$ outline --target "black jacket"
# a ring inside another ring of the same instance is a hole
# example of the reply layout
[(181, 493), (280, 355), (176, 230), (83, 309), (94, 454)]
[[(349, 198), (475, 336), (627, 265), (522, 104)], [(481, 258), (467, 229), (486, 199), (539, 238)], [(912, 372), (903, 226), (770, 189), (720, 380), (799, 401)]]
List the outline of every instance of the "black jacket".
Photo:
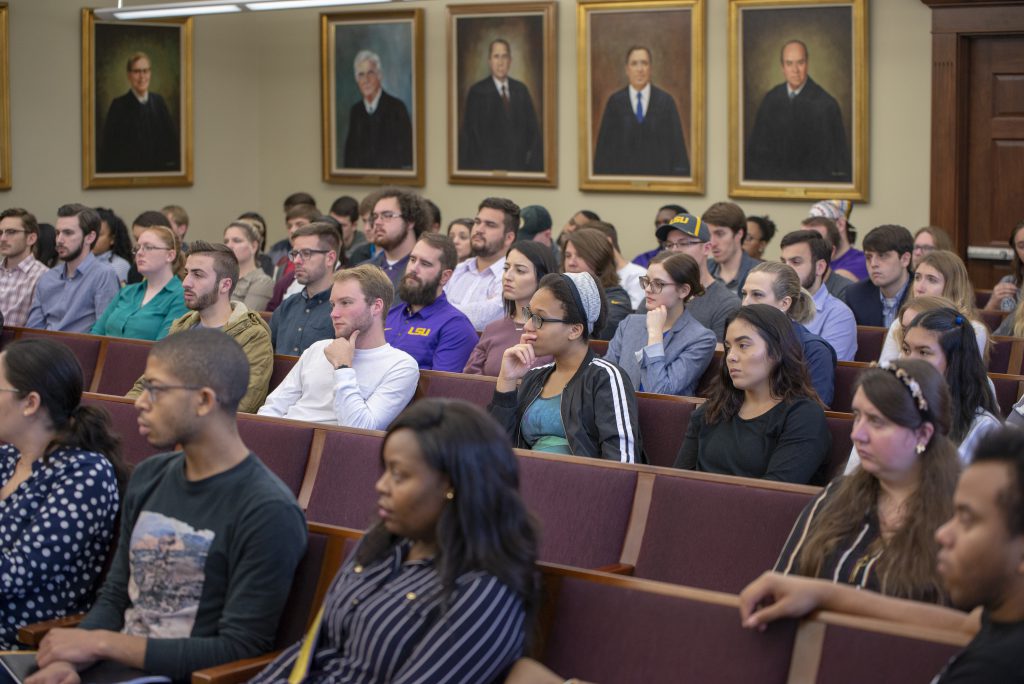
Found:
[[(846, 289), (843, 296), (844, 301), (854, 314), (857, 325), (862, 326), (884, 326), (882, 306), (878, 287), (873, 284), (869, 278), (853, 284)], [(911, 274), (910, 279), (896, 307), (897, 313), (910, 295), (912, 285), (913, 275)]]
[[(613, 363), (597, 357), (589, 350), (583, 363), (563, 390), (561, 397), (561, 416), (571, 453), (578, 456), (586, 456), (630, 463), (645, 463), (638, 423), (638, 414), (635, 391), (626, 373)], [(504, 426), (517, 448), (529, 448), (520, 433), (523, 415), (532, 402), (539, 396), (546, 381), (555, 368), (553, 363), (529, 371), (523, 379), (517, 392), (495, 392), (488, 411)]]

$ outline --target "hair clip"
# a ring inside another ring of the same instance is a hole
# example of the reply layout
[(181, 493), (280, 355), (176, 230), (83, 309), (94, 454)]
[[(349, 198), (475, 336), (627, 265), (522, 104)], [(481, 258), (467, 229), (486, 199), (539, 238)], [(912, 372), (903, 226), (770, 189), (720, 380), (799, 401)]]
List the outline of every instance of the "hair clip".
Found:
[(954, 323), (959, 326), (962, 326), (964, 322), (964, 318), (963, 316), (958, 314), (954, 319)]
[(885, 370), (894, 374), (909, 390), (919, 409), (923, 413), (929, 410), (928, 402), (925, 398), (918, 382), (903, 368), (895, 365), (888, 361), (883, 361), (872, 366)]

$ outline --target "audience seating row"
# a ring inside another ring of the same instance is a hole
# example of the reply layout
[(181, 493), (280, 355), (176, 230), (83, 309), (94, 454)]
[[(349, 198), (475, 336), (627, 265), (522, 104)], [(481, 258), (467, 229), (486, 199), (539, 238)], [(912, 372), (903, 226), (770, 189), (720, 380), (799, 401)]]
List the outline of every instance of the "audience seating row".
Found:
[[(992, 336), (987, 367), (988, 373), (1004, 373), (1016, 375), (1024, 375), (1024, 338), (1019, 338), (1004, 336)], [(855, 355), (855, 361), (868, 363), (878, 360), (887, 334), (887, 328), (871, 326), (857, 326), (858, 349)]]
[[(540, 563), (544, 592), (532, 655), (557, 673), (596, 682), (642, 681), (655, 683), (666, 682), (758, 681), (771, 683), (826, 682), (841, 684), (868, 681), (884, 684), (929, 680), (968, 639), (963, 634), (827, 613), (776, 623), (763, 633), (740, 628), (737, 596), (546, 563)], [(283, 636), (313, 619), (325, 587), (362, 535), (357, 530), (310, 524), (310, 547), (304, 564), (322, 569), (318, 578), (311, 571), (304, 579), (296, 579), (284, 618), (278, 645), (291, 641)], [(193, 684), (233, 684), (249, 679), (272, 659), (270, 655), (195, 672)], [(335, 552), (324, 553), (320, 548), (332, 545)]]

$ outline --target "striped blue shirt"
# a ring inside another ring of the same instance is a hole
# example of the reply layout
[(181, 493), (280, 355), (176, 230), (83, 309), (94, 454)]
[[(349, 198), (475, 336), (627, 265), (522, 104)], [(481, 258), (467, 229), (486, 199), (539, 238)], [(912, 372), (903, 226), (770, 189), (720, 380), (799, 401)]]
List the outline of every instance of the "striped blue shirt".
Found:
[[(324, 613), (308, 677), (309, 682), (421, 684), (452, 683), (478, 684), (501, 680), (507, 670), (523, 654), (525, 635), (525, 612), (519, 597), (498, 579), (484, 572), (470, 572), (459, 577), (446, 609), (442, 585), (432, 559), (405, 561), (412, 543), (405, 541), (395, 546), (386, 557), (365, 567), (356, 564), (354, 552), (335, 578), (324, 602)], [(287, 681), (302, 643), (296, 643), (285, 651), (252, 681), (262, 684)]]

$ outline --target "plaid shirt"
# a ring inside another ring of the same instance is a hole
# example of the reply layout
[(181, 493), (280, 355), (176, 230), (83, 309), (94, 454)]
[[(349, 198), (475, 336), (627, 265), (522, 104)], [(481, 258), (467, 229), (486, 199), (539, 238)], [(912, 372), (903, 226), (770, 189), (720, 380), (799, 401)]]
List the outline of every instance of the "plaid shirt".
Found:
[(8, 269), (6, 258), (0, 265), (0, 312), (3, 316), (3, 324), (9, 326), (24, 326), (27, 320), (36, 284), (41, 275), (48, 270), (44, 264), (36, 259), (30, 254), (16, 266)]

